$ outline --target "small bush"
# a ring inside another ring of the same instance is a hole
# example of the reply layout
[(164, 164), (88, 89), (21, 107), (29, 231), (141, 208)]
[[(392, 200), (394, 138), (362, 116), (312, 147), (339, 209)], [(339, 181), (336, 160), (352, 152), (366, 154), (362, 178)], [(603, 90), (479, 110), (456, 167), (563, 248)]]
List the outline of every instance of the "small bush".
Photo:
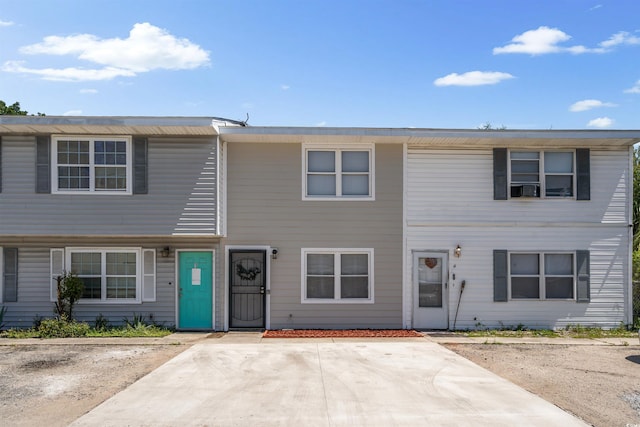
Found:
[(42, 338), (56, 338), (79, 337), (86, 336), (90, 330), (90, 326), (86, 323), (82, 323), (74, 321), (69, 321), (61, 319), (44, 319), (41, 323), (38, 329), (39, 336)]
[(37, 330), (40, 326), (43, 320), (43, 317), (38, 314), (36, 314), (33, 319), (33, 329)]
[(2, 330), (4, 325), (3, 320), (7, 310), (8, 309), (4, 306), (3, 305), (0, 309), (0, 330)]
[(110, 324), (107, 318), (100, 313), (95, 319), (94, 324), (94, 329), (97, 331), (104, 331), (110, 328)]

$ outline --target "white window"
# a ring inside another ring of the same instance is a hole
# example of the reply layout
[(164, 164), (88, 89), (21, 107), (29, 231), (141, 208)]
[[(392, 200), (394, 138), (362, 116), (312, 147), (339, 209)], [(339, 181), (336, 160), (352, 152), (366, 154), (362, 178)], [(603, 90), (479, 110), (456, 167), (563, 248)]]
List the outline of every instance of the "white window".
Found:
[(373, 303), (373, 249), (302, 249), (302, 303)]
[(573, 253), (510, 253), (509, 268), (511, 299), (574, 299), (576, 278), (575, 273), (575, 257)]
[(315, 146), (305, 145), (303, 152), (304, 157), (303, 162), (303, 199), (310, 200), (324, 199), (329, 200), (341, 199), (354, 200), (372, 200), (374, 196), (373, 174), (374, 154), (373, 145), (360, 145), (347, 148), (328, 148), (324, 146)]
[(85, 193), (116, 194), (131, 194), (132, 168), (131, 139), (127, 137), (80, 137), (60, 136), (52, 138), (52, 192), (56, 193), (79, 194)]
[(575, 170), (574, 165), (574, 151), (510, 151), (510, 189), (511, 197), (542, 197), (553, 198), (574, 197)]
[(85, 287), (81, 300), (100, 302), (110, 301), (117, 302), (141, 302), (142, 273), (140, 260), (141, 250), (134, 248), (111, 248), (107, 249), (85, 248), (69, 248), (67, 251), (66, 266), (65, 270), (77, 275), (82, 281)]

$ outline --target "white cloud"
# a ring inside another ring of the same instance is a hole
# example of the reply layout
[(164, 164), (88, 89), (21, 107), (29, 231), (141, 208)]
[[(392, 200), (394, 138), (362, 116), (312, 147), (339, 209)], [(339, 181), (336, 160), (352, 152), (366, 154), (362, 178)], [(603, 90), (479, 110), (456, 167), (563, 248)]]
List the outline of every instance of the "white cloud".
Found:
[(126, 39), (117, 38), (103, 39), (91, 34), (83, 34), (64, 37), (58, 36), (49, 36), (44, 38), (43, 42), (22, 47), (21, 53), (29, 55), (45, 54), (62, 56), (71, 55), (102, 67), (94, 69), (73, 66), (62, 69), (31, 69), (16, 61), (8, 61), (2, 66), (3, 71), (34, 74), (48, 80), (80, 81), (93, 80), (106, 80), (121, 76), (131, 77), (141, 73), (159, 69), (172, 70), (194, 69), (209, 64), (209, 53), (187, 39), (175, 37), (165, 30), (147, 23), (136, 23)]
[(98, 93), (98, 90), (94, 89), (81, 89), (79, 92), (82, 94), (94, 94)]
[(1, 71), (16, 73), (32, 74), (40, 77), (45, 80), (56, 81), (90, 81), (109, 80), (118, 77), (132, 77), (136, 75), (134, 71), (109, 67), (98, 69), (88, 69), (72, 67), (61, 69), (48, 68), (40, 69), (31, 69), (23, 66), (24, 62), (20, 61), (6, 61), (0, 68)]
[(615, 46), (620, 45), (640, 45), (640, 37), (634, 36), (628, 32), (622, 31), (613, 35), (607, 40), (600, 43), (599, 44), (602, 48), (609, 49)]
[(439, 78), (434, 81), (434, 86), (469, 86), (492, 85), (508, 79), (514, 78), (514, 76), (508, 73), (498, 72), (471, 71), (461, 74), (453, 73)]
[(614, 122), (615, 121), (607, 117), (601, 117), (592, 120), (588, 122), (587, 126), (590, 127), (603, 128), (607, 128), (611, 126)]
[(625, 93), (629, 93), (640, 94), (640, 80), (638, 80), (633, 87), (629, 88), (624, 91)]
[(285, 91), (290, 89), (290, 86), (285, 84), (283, 84), (280, 86), (281, 90)]
[(14, 22), (10, 21), (6, 21), (0, 20), (0, 27), (4, 27), (13, 26), (14, 24)]
[(590, 11), (596, 10), (604, 6), (600, 5), (602, 4), (598, 4), (594, 6), (587, 10)]
[(77, 116), (82, 115), (82, 110), (71, 110), (64, 113), (63, 112), (63, 116)]
[(327, 121), (322, 121), (320, 122), (315, 124), (316, 127), (325, 127), (327, 123), (325, 122)]
[(595, 53), (603, 53), (610, 52), (615, 47), (621, 45), (640, 45), (640, 37), (635, 36), (629, 32), (621, 31), (612, 35), (609, 39), (599, 43), (597, 47), (589, 48), (581, 45), (567, 46), (562, 46), (561, 44), (570, 40), (572, 37), (559, 29), (542, 26), (537, 29), (527, 31), (512, 38), (511, 43), (501, 47), (496, 47), (492, 50), (494, 55), (519, 53), (523, 54), (538, 55), (554, 53), (570, 53), (574, 54)]
[(579, 101), (573, 104), (569, 107), (569, 111), (573, 112), (577, 112), (586, 111), (594, 108), (605, 107), (615, 107), (618, 105), (611, 103), (607, 102), (603, 102), (599, 100), (591, 99)]
[(551, 28), (542, 26), (535, 30), (530, 30), (523, 33), (512, 38), (512, 43), (502, 47), (497, 47), (493, 49), (493, 54), (514, 53), (522, 53), (536, 55), (561, 52), (567, 49), (557, 45), (568, 40), (572, 37), (557, 28)]

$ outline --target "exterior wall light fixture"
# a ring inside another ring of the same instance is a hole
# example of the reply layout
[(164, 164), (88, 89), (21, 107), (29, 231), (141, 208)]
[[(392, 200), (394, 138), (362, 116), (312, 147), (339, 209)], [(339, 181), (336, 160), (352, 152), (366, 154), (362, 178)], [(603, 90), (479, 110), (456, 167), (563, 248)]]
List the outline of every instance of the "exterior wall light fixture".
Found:
[(455, 249), (454, 250), (454, 255), (456, 258), (460, 258), (461, 257), (461, 253), (462, 251), (460, 245), (457, 245)]
[(165, 246), (161, 251), (161, 255), (164, 259), (165, 258), (169, 257), (170, 253), (170, 248), (169, 246)]

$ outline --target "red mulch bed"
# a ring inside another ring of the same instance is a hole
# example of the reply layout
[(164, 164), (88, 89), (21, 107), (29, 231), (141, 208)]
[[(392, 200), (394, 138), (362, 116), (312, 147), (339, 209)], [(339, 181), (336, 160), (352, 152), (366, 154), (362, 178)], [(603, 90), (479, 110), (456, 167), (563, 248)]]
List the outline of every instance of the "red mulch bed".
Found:
[(364, 329), (342, 330), (318, 330), (310, 329), (288, 330), (266, 330), (263, 335), (263, 338), (355, 338), (367, 338), (371, 337), (378, 338), (415, 337), (422, 337), (424, 335), (414, 330), (372, 330)]

